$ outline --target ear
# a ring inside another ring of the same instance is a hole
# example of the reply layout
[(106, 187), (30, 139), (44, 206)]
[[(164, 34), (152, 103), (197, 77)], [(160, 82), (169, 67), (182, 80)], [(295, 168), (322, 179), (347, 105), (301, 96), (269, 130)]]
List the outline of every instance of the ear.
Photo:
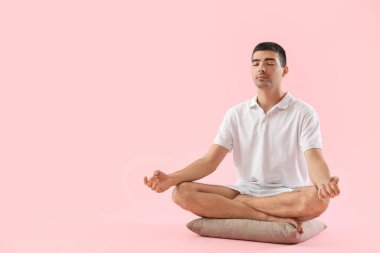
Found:
[(286, 65), (283, 69), (283, 73), (282, 76), (284, 77), (289, 71), (288, 67)]

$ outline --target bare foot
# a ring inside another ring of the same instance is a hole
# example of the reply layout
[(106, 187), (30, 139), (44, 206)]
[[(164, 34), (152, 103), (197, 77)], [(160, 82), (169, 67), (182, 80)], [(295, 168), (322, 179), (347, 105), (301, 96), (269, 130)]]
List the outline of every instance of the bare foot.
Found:
[(301, 223), (295, 219), (291, 218), (279, 218), (281, 219), (285, 219), (284, 223), (285, 222), (286, 222), (292, 225), (296, 228), (297, 232), (300, 232), (298, 233), (303, 234), (303, 229)]
[(278, 217), (270, 216), (270, 221), (277, 222), (283, 222), (288, 223), (296, 228), (297, 232), (300, 232), (298, 233), (303, 234), (303, 229), (300, 222), (298, 220), (291, 218), (282, 218)]
[[(266, 214), (268, 215), (267, 219), (269, 220), (267, 221), (279, 222), (283, 222), (288, 223), (296, 228), (297, 232), (301, 233), (301, 234), (303, 233), (303, 229), (301, 225), (300, 221), (297, 220), (293, 218), (286, 218), (278, 217)], [(240, 194), (234, 198), (234, 200), (245, 204), (252, 208), (254, 207), (250, 206), (247, 200), (248, 200), (255, 197), (253, 197), (249, 196)]]

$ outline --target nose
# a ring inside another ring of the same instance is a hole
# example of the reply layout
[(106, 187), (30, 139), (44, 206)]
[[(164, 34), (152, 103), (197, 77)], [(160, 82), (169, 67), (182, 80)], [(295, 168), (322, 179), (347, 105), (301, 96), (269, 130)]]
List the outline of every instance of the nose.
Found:
[(264, 73), (265, 72), (265, 68), (264, 64), (260, 64), (258, 67), (258, 73)]
[(259, 67), (258, 72), (259, 73), (265, 73), (265, 69), (262, 65), (262, 67)]

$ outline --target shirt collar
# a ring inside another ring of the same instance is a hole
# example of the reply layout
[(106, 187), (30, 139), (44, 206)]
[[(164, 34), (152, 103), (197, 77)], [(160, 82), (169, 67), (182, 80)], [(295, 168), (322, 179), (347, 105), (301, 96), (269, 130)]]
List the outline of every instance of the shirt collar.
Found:
[[(274, 106), (279, 108), (282, 109), (287, 109), (288, 106), (293, 99), (294, 97), (289, 93), (291, 92), (286, 92), (285, 96), (275, 105)], [(251, 100), (250, 104), (250, 108), (257, 107), (259, 106), (257, 102), (257, 95), (255, 95)]]

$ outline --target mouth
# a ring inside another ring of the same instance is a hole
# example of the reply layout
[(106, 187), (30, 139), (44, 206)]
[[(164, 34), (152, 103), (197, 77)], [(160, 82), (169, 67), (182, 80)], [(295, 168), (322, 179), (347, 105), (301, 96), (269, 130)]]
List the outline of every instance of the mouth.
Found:
[(268, 76), (257, 76), (257, 79), (262, 80), (268, 79)]

